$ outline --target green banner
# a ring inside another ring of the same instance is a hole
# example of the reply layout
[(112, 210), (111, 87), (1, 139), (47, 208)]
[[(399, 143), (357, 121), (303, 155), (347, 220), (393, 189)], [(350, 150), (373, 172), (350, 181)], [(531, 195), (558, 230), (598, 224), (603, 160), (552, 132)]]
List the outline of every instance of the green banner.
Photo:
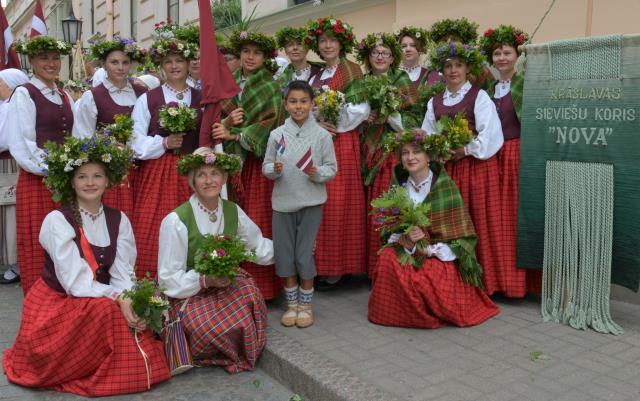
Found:
[(613, 165), (614, 177), (614, 204), (612, 282), (637, 291), (640, 279), (640, 55), (640, 34), (611, 36), (561, 41), (540, 45), (531, 45), (526, 48), (526, 66), (522, 118), (520, 188), (518, 214), (518, 267), (543, 268), (545, 217), (545, 167), (548, 160), (604, 163)]

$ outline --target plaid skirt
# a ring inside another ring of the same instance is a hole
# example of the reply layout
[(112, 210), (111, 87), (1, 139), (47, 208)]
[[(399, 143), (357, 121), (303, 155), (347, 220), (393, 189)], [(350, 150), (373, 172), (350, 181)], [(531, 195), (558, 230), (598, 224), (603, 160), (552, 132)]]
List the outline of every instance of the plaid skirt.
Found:
[(323, 205), (322, 220), (316, 242), (315, 259), (317, 267), (317, 274), (324, 276), (336, 276), (351, 273), (364, 273), (366, 269), (366, 216), (365, 193), (361, 176), (361, 159), (359, 137), (358, 131), (354, 130), (346, 133), (340, 133), (334, 141), (334, 146), (338, 168), (336, 177), (327, 183), (327, 202)]
[(107, 298), (77, 298), (52, 290), (40, 278), (33, 286), (24, 300), (21, 326), (14, 345), (4, 352), (3, 368), (10, 382), (28, 387), (44, 388), (91, 397), (133, 393), (147, 390), (148, 386), (168, 380), (170, 376), (165, 360), (163, 343), (155, 338), (149, 330), (137, 334), (140, 346), (149, 358), (149, 377), (142, 355), (117, 303)]
[(498, 314), (500, 310), (483, 291), (463, 282), (455, 262), (443, 262), (436, 258), (427, 258), (418, 271), (411, 266), (403, 266), (399, 264), (394, 249), (386, 248), (381, 255), (376, 268), (372, 275), (372, 288), (368, 305), (368, 319), (373, 323), (390, 326), (417, 328), (439, 328), (449, 324), (461, 327), (477, 325)]
[[(266, 343), (266, 333), (267, 313), (266, 306), (260, 292), (248, 274), (242, 272), (236, 278), (235, 283), (226, 288), (203, 290), (191, 298), (186, 307), (182, 320), (194, 362), (198, 366), (222, 366), (230, 374), (254, 369), (258, 359)], [(185, 300), (172, 300), (171, 314), (173, 319)]]
[(189, 199), (192, 192), (185, 177), (178, 174), (176, 168), (179, 157), (170, 152), (157, 159), (141, 161), (141, 166), (134, 183), (134, 202), (132, 224), (135, 236), (137, 249), (137, 262), (136, 273), (139, 278), (144, 277), (146, 273), (150, 271), (152, 278), (157, 276), (159, 231), (162, 220), (177, 207)]

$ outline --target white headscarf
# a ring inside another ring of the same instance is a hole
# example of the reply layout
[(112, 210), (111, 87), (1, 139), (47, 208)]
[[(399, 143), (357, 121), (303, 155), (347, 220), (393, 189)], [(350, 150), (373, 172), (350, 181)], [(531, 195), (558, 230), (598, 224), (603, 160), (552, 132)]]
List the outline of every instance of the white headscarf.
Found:
[(142, 81), (149, 89), (150, 90), (154, 89), (160, 86), (161, 85), (161, 81), (156, 77), (152, 75), (148, 74), (144, 75), (142, 75), (136, 78)]
[(11, 68), (0, 71), (0, 79), (2, 79), (9, 88), (14, 89), (18, 86), (27, 83), (29, 80), (28, 76), (21, 70), (13, 68)]
[(101, 67), (101, 68), (96, 69), (91, 82), (93, 87), (96, 87), (103, 83), (104, 81), (107, 77), (107, 73), (105, 69)]

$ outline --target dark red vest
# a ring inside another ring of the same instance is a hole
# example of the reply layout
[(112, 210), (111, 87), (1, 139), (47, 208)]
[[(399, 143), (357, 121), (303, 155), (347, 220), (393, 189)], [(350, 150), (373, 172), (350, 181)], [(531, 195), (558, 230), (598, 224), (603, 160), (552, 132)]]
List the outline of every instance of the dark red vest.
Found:
[[(97, 117), (97, 126), (113, 124), (115, 115), (122, 114), (131, 115), (134, 106), (121, 106), (114, 102), (107, 88), (102, 84), (92, 88), (91, 90), (96, 107), (98, 112)], [(147, 92), (147, 88), (136, 83), (132, 83), (133, 88), (136, 98)]]
[[(148, 109), (151, 116), (148, 132), (149, 136), (159, 135), (163, 137), (170, 135), (159, 126), (159, 111), (166, 103), (161, 86), (147, 92), (147, 97)], [(186, 133), (183, 139), (181, 150), (181, 154), (189, 154), (198, 148), (199, 132), (199, 128), (201, 123), (202, 113), (200, 104), (201, 96), (201, 92), (191, 87), (191, 102), (190, 107), (197, 111), (197, 117), (196, 128), (194, 131)]]
[(32, 100), (34, 101), (36, 109), (36, 144), (40, 149), (48, 141), (52, 141), (59, 144), (63, 143), (65, 137), (71, 134), (71, 130), (73, 126), (73, 114), (67, 94), (62, 91), (61, 95), (63, 103), (59, 105), (47, 99), (36, 86), (31, 83), (27, 83), (22, 85), (27, 89)]
[(429, 70), (423, 67), (417, 80), (414, 82), (414, 86), (418, 87), (423, 80), (426, 74), (427, 77), (424, 83), (429, 86), (433, 86), (440, 82), (444, 82), (444, 79), (435, 69)]
[(499, 99), (493, 98), (492, 99), (496, 105), (496, 108), (501, 122), (504, 139), (505, 140), (515, 139), (520, 137), (521, 125), (516, 113), (511, 93), (508, 94)]
[[(110, 241), (110, 245), (106, 247), (100, 247), (90, 244), (99, 267), (96, 273), (96, 281), (108, 285), (110, 281), (110, 277), (109, 269), (115, 260), (117, 249), (117, 243), (121, 218), (121, 212), (103, 205)], [(51, 288), (59, 292), (65, 293), (66, 292), (60, 283), (55, 273), (55, 266), (49, 255), (45, 251), (45, 262), (43, 270), (42, 277), (46, 284)], [(80, 235), (78, 227), (73, 216), (73, 212), (69, 206), (64, 206), (58, 209), (73, 228), (75, 232), (75, 237), (74, 241), (78, 248), (81, 257), (84, 257), (82, 249), (80, 245)]]
[(445, 106), (443, 100), (444, 92), (439, 93), (433, 97), (433, 108), (436, 121), (438, 121), (444, 115), (454, 118), (457, 113), (464, 111), (465, 113), (465, 117), (469, 124), (469, 128), (475, 133), (477, 133), (475, 126), (475, 115), (474, 111), (476, 99), (480, 89), (476, 87), (472, 87), (466, 94), (462, 101), (453, 106)]

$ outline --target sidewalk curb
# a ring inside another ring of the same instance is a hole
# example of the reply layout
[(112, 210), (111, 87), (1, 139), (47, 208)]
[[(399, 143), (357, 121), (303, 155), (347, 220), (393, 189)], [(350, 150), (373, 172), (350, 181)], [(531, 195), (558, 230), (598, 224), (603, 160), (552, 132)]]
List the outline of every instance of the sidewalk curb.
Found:
[(301, 395), (305, 401), (399, 401), (399, 399), (358, 378), (349, 371), (318, 353), (310, 350), (300, 343), (267, 326), (267, 344), (259, 362), (259, 367), (276, 380), (296, 393)]

